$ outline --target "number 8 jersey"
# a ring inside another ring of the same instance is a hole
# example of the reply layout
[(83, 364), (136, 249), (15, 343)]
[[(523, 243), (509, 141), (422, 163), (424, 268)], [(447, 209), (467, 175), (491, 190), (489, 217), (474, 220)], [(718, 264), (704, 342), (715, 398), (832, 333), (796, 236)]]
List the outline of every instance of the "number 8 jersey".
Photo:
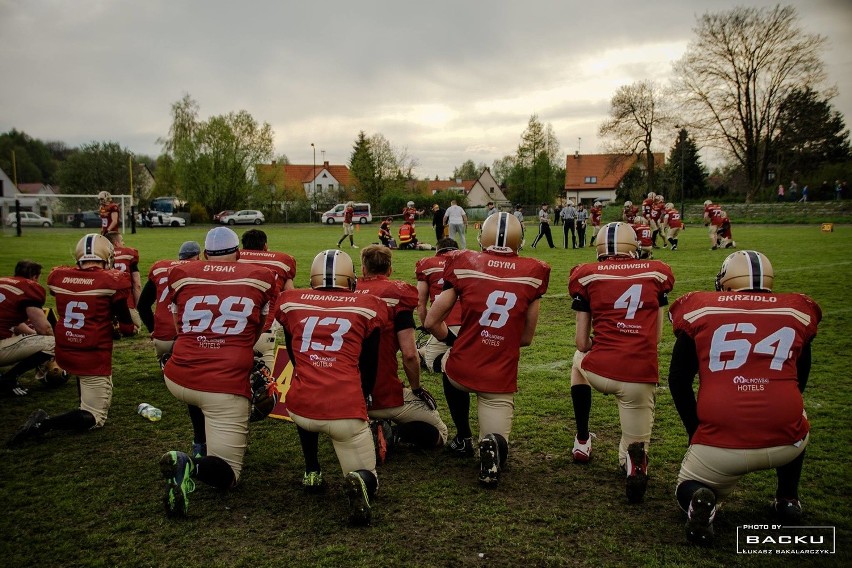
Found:
[(751, 292), (691, 292), (679, 298), (671, 306), (670, 313), (675, 335), (685, 334), (694, 341), (698, 360), (699, 388), (697, 402), (699, 425), (691, 443), (730, 448), (763, 448), (791, 444), (803, 439), (810, 429), (803, 411), (803, 401), (798, 386), (797, 362), (804, 346), (816, 336), (821, 310), (813, 300), (802, 294), (782, 294)]
[(655, 383), (659, 381), (657, 344), (658, 340), (659, 308), (667, 304), (667, 294), (673, 289), (674, 277), (670, 267), (661, 261), (617, 258), (575, 266), (569, 275), (569, 293), (573, 299), (572, 308), (576, 311), (590, 312), (594, 331), (592, 348), (583, 361), (583, 368), (604, 377), (624, 382)]

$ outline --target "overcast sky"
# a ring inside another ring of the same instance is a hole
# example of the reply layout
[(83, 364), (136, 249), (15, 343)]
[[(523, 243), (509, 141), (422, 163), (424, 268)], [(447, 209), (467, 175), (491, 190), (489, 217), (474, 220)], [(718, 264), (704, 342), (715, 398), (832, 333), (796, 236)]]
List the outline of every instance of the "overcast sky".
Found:
[[(420, 2), (365, 0), (284, 1), (78, 0), (0, 0), (0, 133), (15, 128), (42, 140), (60, 140), (73, 147), (92, 141), (113, 141), (138, 154), (159, 155), (157, 140), (169, 131), (171, 105), (188, 92), (199, 104), (201, 119), (243, 109), (274, 128), (276, 155), (286, 154), (293, 163), (312, 163), (311, 142), (316, 144), (316, 162), (347, 163), (358, 132), (379, 133), (418, 161), (417, 177), (446, 178), (467, 159), (487, 164), (515, 151), (531, 114), (552, 125), (564, 153), (602, 151), (596, 130), (607, 113), (611, 96), (619, 86), (648, 78), (665, 84), (692, 37), (697, 17), (707, 11), (723, 11), (737, 5), (772, 6), (777, 2), (758, 0), (550, 1), (464, 0)], [(833, 103), (849, 123), (852, 116), (852, 0), (810, 0), (795, 2), (804, 30), (826, 35), (829, 44), (824, 56), (829, 83), (840, 90)]]

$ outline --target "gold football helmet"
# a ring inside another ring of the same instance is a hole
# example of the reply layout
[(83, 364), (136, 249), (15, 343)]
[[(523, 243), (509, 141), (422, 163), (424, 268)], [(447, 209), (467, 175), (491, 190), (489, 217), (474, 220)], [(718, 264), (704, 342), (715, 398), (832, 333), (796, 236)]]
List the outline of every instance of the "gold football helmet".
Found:
[(310, 286), (314, 289), (342, 289), (351, 291), (355, 290), (357, 280), (355, 274), (353, 261), (349, 255), (342, 251), (333, 249), (329, 249), (319, 253), (312, 262), (310, 276)]
[(774, 282), (774, 271), (768, 258), (760, 252), (749, 250), (733, 252), (725, 259), (717, 276), (715, 285), (717, 291), (758, 291), (771, 292)]
[(636, 258), (638, 246), (636, 234), (633, 228), (629, 224), (622, 222), (612, 222), (603, 226), (599, 231), (596, 238), (596, 248), (598, 260), (613, 257), (625, 257)]
[(506, 252), (510, 251), (517, 252), (523, 244), (523, 230), (519, 220), (515, 216), (505, 212), (501, 212), (490, 216), (482, 223), (478, 240), (483, 251), (488, 249)]
[(89, 261), (104, 262), (106, 268), (112, 268), (114, 259), (114, 248), (111, 242), (105, 237), (99, 234), (91, 233), (86, 235), (78, 241), (75, 251), (75, 256), (78, 266), (85, 262)]

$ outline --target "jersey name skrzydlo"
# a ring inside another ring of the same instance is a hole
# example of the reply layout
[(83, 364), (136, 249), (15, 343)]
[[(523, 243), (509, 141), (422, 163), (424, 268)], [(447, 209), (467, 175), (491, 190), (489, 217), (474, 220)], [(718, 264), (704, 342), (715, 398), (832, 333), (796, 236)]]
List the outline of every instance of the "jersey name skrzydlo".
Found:
[(148, 279), (154, 284), (156, 297), (154, 307), (154, 330), (150, 336), (154, 339), (165, 341), (173, 341), (177, 334), (173, 314), (170, 308), (172, 297), (171, 290), (168, 286), (168, 272), (171, 267), (185, 264), (192, 261), (186, 260), (171, 260), (167, 259), (155, 262), (149, 270)]
[(591, 312), (594, 334), (593, 346), (583, 360), (583, 368), (602, 376), (625, 382), (657, 383), (659, 379), (657, 345), (659, 308), (667, 303), (667, 294), (673, 289), (674, 277), (670, 267), (659, 260), (609, 259), (604, 261), (574, 266), (569, 277), (569, 293), (573, 300), (574, 310)]
[(26, 313), (27, 308), (32, 307), (42, 308), (45, 302), (46, 294), (44, 289), (37, 281), (18, 277), (2, 277), (0, 281), (0, 339), (6, 339), (13, 335), (12, 328), (29, 319)]
[(289, 290), (282, 293), (280, 306), (275, 317), (291, 338), (294, 369), (290, 389), (287, 393), (287, 407), (299, 416), (321, 420), (330, 420), (350, 418), (368, 420), (359, 365), (363, 342), (375, 330), (392, 324), (386, 321), (387, 305), (375, 296), (332, 290)]
[[(130, 247), (114, 247), (114, 261), (113, 265), (116, 270), (129, 273), (138, 272), (139, 254), (138, 250)], [(136, 308), (136, 300), (132, 293), (128, 297), (128, 304), (129, 308)]]
[[(415, 276), (418, 281), (425, 282), (429, 288), (429, 303), (434, 303), (436, 297), (443, 291), (444, 283), (444, 271), (447, 258), (459, 251), (450, 251), (450, 252), (423, 258), (417, 261), (415, 268)], [(461, 324), (461, 303), (457, 301), (445, 319), (446, 326), (456, 326)]]
[(537, 259), (521, 257), (513, 253), (481, 252), (467, 251), (450, 256), (445, 264), (444, 279), (455, 290), (462, 305), (462, 321), (459, 333), (446, 364), (447, 376), (475, 392), (512, 393), (517, 391), (517, 376), (521, 336), (525, 327), (527, 310), (530, 304), (545, 294), (549, 283), (550, 267)]
[(286, 253), (274, 251), (241, 250), (239, 256), (239, 262), (244, 263), (256, 264), (267, 268), (273, 271), (277, 277), (275, 286), (274, 295), (275, 300), (272, 305), (264, 325), (264, 331), (268, 331), (271, 327), (275, 319), (275, 314), (277, 307), (278, 296), (284, 288), (285, 283), (289, 280), (294, 280), (296, 276), (296, 262), (294, 258)]
[(55, 296), (58, 321), (55, 328), (56, 348), (56, 363), (71, 374), (89, 376), (111, 376), (113, 337), (113, 315), (118, 305), (126, 304), (131, 285), (129, 274), (114, 270), (105, 270), (98, 268), (55, 267), (50, 273), (47, 282), (51, 294)]
[(249, 377), (254, 361), (253, 348), (272, 300), (275, 277), (271, 271), (259, 266), (234, 262), (220, 262), (193, 261), (170, 268), (168, 274), (168, 285), (172, 294), (172, 309), (176, 314), (178, 332), (172, 355), (164, 369), (164, 375), (174, 382), (189, 389), (208, 392), (228, 393), (250, 397)]
[(782, 294), (743, 292), (691, 292), (677, 299), (669, 309), (676, 336), (685, 333), (694, 340), (699, 358), (699, 387), (697, 401), (699, 424), (691, 443), (730, 448), (763, 448), (792, 444), (802, 440), (809, 430), (809, 424), (803, 412), (803, 400), (798, 388), (797, 361), (805, 344), (815, 337), (821, 316), (821, 308), (810, 298), (801, 294)]
[[(376, 410), (403, 406), (403, 384), (399, 377), (397, 353), (400, 347), (395, 324), (399, 313), (406, 311), (413, 314), (418, 302), (417, 289), (405, 282), (397, 280), (391, 280), (384, 276), (375, 277), (364, 277), (358, 280), (356, 293), (368, 294), (377, 297), (387, 304), (386, 325), (381, 328), (381, 334), (376, 382), (372, 394), (373, 401), (371, 409)], [(412, 315), (410, 320), (413, 325), (413, 315)]]

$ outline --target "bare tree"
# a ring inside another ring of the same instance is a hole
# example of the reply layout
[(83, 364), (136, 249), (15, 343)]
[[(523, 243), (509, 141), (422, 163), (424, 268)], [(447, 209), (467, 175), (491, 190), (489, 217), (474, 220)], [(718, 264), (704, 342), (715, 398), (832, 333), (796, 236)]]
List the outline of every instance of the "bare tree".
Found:
[(654, 129), (672, 127), (674, 121), (669, 111), (668, 101), (661, 88), (651, 81), (643, 80), (619, 87), (611, 99), (610, 118), (599, 126), (599, 136), (606, 139), (605, 146), (610, 154), (644, 156), (646, 167), (648, 190), (653, 191), (655, 184), (655, 166), (652, 148)]
[(675, 66), (678, 93), (683, 97), (685, 111), (689, 112), (691, 130), (705, 139), (708, 144), (722, 149), (744, 168), (749, 184), (746, 200), (751, 201), (764, 182), (776, 139), (782, 103), (793, 89), (804, 89), (816, 86), (825, 79), (821, 53), (825, 45), (825, 37), (801, 30), (795, 8), (779, 5), (770, 9), (738, 7), (726, 12), (704, 15), (699, 19), (695, 39), (690, 43), (684, 56)]

